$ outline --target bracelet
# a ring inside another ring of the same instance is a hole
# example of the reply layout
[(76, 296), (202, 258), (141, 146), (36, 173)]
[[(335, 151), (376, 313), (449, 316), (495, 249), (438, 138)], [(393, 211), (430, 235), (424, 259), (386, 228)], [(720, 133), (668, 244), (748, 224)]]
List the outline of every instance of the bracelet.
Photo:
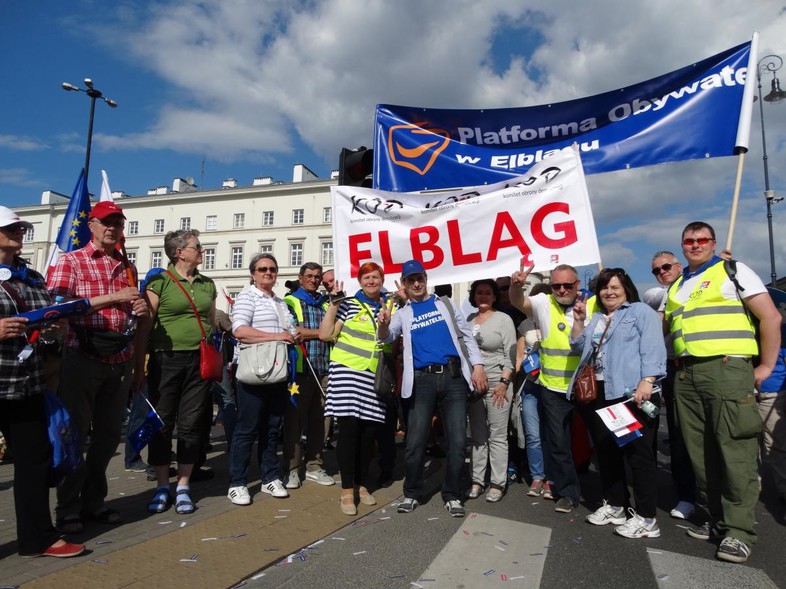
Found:
[(656, 381), (656, 379), (650, 379), (650, 377), (644, 377), (646, 378), (642, 378), (641, 381), (651, 383), (649, 384), (654, 385)]
[(501, 377), (499, 381), (501, 383), (507, 386), (511, 383), (510, 379), (503, 377)]

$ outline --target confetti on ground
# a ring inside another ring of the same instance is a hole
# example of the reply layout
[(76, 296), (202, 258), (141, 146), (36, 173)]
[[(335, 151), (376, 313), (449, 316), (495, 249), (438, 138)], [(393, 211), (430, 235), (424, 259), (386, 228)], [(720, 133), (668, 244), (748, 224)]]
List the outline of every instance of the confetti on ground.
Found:
[(493, 537), (493, 534), (486, 532), (481, 532), (481, 534), (491, 537)]
[(526, 577), (524, 576), (513, 576), (515, 577), (511, 577), (507, 580), (514, 580), (523, 579)]
[(668, 580), (669, 576), (668, 574), (663, 573), (658, 575), (657, 574), (657, 579), (660, 580)]
[(180, 528), (182, 528), (186, 527), (187, 523), (188, 522), (183, 522), (180, 524)]
[(286, 515), (278, 515), (273, 517), (275, 518), (273, 519), (281, 519), (289, 517)]
[(502, 581), (507, 581), (508, 579), (507, 575), (505, 574), (501, 574), (500, 576)]
[(530, 553), (530, 556), (537, 556), (542, 555), (544, 554), (539, 552), (537, 553)]
[(554, 545), (545, 545), (544, 548), (548, 548), (546, 549), (554, 547)]
[(470, 535), (470, 532), (467, 530), (463, 530), (463, 533), (468, 536)]
[(535, 505), (539, 504), (540, 503), (536, 501), (537, 502), (533, 502), (530, 504)]
[(491, 569), (486, 571), (482, 574), (485, 576), (489, 576), (497, 571), (493, 570), (495, 569)]
[(110, 544), (114, 541), (108, 540), (100, 540), (102, 541), (97, 541), (95, 544), (97, 545)]
[(267, 548), (263, 550), (266, 552), (270, 552), (277, 551), (280, 549), (276, 548)]
[(106, 480), (117, 480), (120, 478), (118, 477), (111, 477)]
[(316, 547), (320, 544), (324, 542), (324, 539), (321, 539), (309, 545), (307, 548), (312, 549)]
[(277, 511), (282, 512), (291, 512), (291, 510), (289, 509), (280, 509)]
[(506, 546), (510, 545), (508, 543), (508, 542), (501, 540), (499, 540), (499, 543)]
[(435, 582), (435, 579), (433, 578), (421, 578), (417, 580), (420, 582)]
[(366, 552), (365, 550), (363, 551), (354, 552), (353, 555), (354, 556), (367, 553)]
[(173, 522), (170, 520), (166, 520), (168, 521), (157, 522), (158, 525), (165, 525), (170, 524)]
[(94, 559), (93, 562), (100, 564), (106, 564), (109, 562), (106, 560), (98, 559)]
[(180, 559), (180, 562), (197, 562), (197, 560), (198, 554), (194, 554), (189, 558)]
[(126, 493), (124, 492), (119, 492), (118, 494), (122, 496), (125, 496)]
[(506, 551), (506, 549), (500, 546), (493, 546), (497, 549), (501, 551)]
[(571, 540), (573, 543), (577, 544), (581, 544), (582, 542), (581, 537), (577, 538), (575, 538)]
[(343, 541), (346, 539), (342, 537), (333, 537), (330, 539)]
[(427, 521), (432, 521), (440, 519), (437, 517), (431, 517), (427, 519), (429, 520)]
[[(390, 520), (391, 519), (390, 516), (385, 516), (387, 517), (380, 517), (379, 520), (380, 521)], [(439, 519), (437, 518), (432, 518), (435, 519)]]
[(251, 577), (251, 580), (256, 580), (265, 576), (266, 576), (266, 573), (260, 573)]
[(211, 541), (218, 540), (218, 538), (216, 537), (208, 537), (206, 538), (202, 538), (202, 541)]

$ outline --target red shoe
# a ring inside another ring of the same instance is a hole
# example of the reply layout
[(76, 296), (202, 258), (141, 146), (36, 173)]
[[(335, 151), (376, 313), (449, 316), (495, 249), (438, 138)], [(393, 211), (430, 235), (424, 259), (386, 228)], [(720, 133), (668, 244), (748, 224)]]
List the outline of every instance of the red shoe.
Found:
[(49, 556), (59, 558), (66, 558), (78, 556), (85, 551), (85, 544), (77, 544), (65, 542), (65, 543), (59, 546), (52, 545), (43, 552), (40, 556)]

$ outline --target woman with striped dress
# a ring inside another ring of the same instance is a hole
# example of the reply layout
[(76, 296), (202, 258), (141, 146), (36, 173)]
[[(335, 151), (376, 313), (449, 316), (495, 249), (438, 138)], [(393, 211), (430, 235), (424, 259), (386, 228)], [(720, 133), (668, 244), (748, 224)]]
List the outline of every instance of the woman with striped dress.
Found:
[(337, 457), (341, 478), (340, 510), (347, 515), (357, 515), (356, 500), (367, 505), (375, 505), (376, 501), (365, 485), (378, 428), (385, 422), (386, 405), (374, 392), (375, 369), (381, 345), (377, 339), (376, 317), (385, 300), (379, 295), (385, 278), (382, 268), (374, 262), (366, 262), (358, 270), (358, 280), (361, 287), (353, 297), (342, 299), (336, 296), (343, 286), (339, 281), (334, 286), (330, 304), (320, 326), (319, 337), (325, 342), (335, 342), (331, 351), (325, 414), (335, 418), (339, 427)]

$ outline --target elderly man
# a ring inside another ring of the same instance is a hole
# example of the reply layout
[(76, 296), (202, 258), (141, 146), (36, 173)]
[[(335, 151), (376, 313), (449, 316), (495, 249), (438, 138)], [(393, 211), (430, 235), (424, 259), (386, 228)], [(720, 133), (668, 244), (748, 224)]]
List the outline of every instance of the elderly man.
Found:
[[(568, 388), (572, 375), (579, 363), (579, 355), (570, 349), (569, 336), (573, 323), (573, 307), (578, 297), (580, 282), (578, 274), (574, 267), (562, 264), (552, 270), (550, 286), (552, 294), (540, 294), (530, 297), (523, 292), (533, 267), (524, 267), (511, 275), (510, 302), (534, 321), (541, 332), (540, 371), (538, 379), (543, 417), (541, 424), (544, 439), (542, 444), (546, 471), (553, 474), (554, 482), (553, 491), (556, 499), (555, 512), (570, 513), (578, 504), (580, 497), (580, 485), (571, 450), (571, 429), (573, 418), (572, 392)], [(587, 303), (587, 321), (595, 306), (593, 296)]]
[[(756, 538), (754, 529), (755, 507), (759, 494), (757, 471), (758, 437), (761, 431), (761, 420), (753, 391), (770, 375), (776, 362), (780, 343), (780, 316), (762, 282), (746, 265), (737, 262), (731, 267), (715, 254), (716, 239), (714, 229), (705, 222), (691, 222), (682, 232), (682, 251), (689, 265), (669, 289), (665, 313), (680, 368), (674, 385), (677, 412), (688, 452), (692, 462), (700, 496), (709, 508), (710, 521), (701, 526), (688, 529), (687, 533), (694, 538), (708, 540), (713, 536), (724, 536), (715, 554), (718, 559), (738, 563), (747, 561)], [(760, 347), (751, 314), (759, 320)], [(754, 368), (752, 359), (759, 355), (759, 364)]]
[(295, 489), (301, 486), (300, 472), (302, 457), (300, 438), (304, 428), (306, 433), (306, 447), (305, 456), (306, 466), (305, 479), (326, 486), (335, 484), (334, 479), (323, 470), (322, 453), (325, 435), (325, 422), (324, 418), (325, 400), (323, 392), (327, 384), (329, 346), (318, 338), (319, 326), (325, 314), (325, 297), (317, 292), (323, 279), (322, 266), (314, 262), (307, 262), (299, 269), (299, 287), (284, 298), (294, 318), (297, 332), (296, 340), (304, 344), (306, 356), (297, 345), (298, 354), (296, 383), (300, 390), (296, 397), (296, 405), (288, 403), (285, 411), (283, 455), (288, 475), (286, 485), (287, 489)]
[(107, 491), (106, 468), (121, 439), (121, 427), (129, 389), (134, 347), (132, 341), (136, 317), (145, 318), (147, 307), (136, 286), (136, 270), (116, 249), (122, 238), (125, 219), (122, 209), (113, 202), (103, 201), (93, 206), (87, 222), (91, 233), (91, 241), (82, 248), (61, 256), (47, 283), (51, 295), (67, 298), (90, 298), (91, 314), (71, 320), (65, 342), (61, 373), (59, 395), (69, 411), (83, 441), (90, 436), (84, 464), (68, 476), (57, 490), (56, 528), (63, 533), (80, 533), (83, 528), (83, 517), (114, 526), (123, 520), (118, 512), (105, 506)]
[(426, 271), (420, 261), (411, 260), (403, 264), (401, 277), (409, 299), (408, 303), (391, 317), (390, 309), (383, 307), (378, 316), (379, 327), (378, 338), (390, 344), (403, 334), (404, 367), (401, 391), (402, 398), (410, 400), (410, 404), (405, 454), (404, 498), (396, 510), (400, 513), (410, 513), (417, 507), (424, 492), (424, 458), (429, 431), (434, 410), (438, 407), (442, 416), (447, 446), (447, 462), (442, 494), (446, 509), (451, 517), (463, 517), (465, 513), (460, 479), (465, 460), (467, 400), (470, 387), (485, 393), (487, 386), (483, 358), (468, 325), (451, 300), (447, 299), (450, 308), (440, 299), (428, 293)]
[[(671, 471), (678, 502), (669, 514), (678, 519), (689, 519), (695, 511), (695, 477), (675, 412), (674, 387), (674, 380), (677, 373), (671, 334), (665, 336), (668, 356), (667, 377), (661, 381), (662, 393), (665, 404), (669, 440)], [(643, 300), (662, 316), (665, 310), (667, 289), (682, 275), (683, 266), (671, 251), (660, 251), (653, 255), (651, 263), (652, 273), (661, 286), (651, 289), (644, 293)]]

